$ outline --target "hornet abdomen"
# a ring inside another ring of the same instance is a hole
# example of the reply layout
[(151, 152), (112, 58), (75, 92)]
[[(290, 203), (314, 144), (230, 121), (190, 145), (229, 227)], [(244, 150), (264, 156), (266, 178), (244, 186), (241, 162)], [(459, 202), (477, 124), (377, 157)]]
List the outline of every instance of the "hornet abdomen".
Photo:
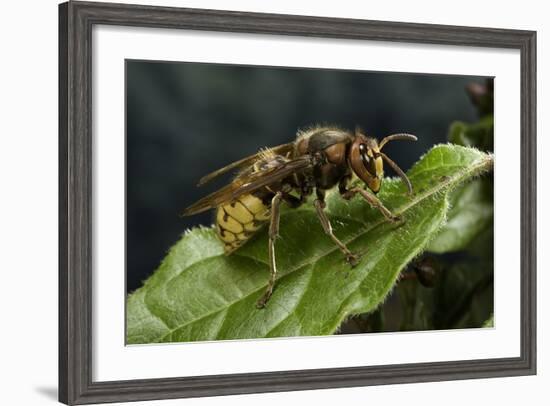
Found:
[(218, 206), (216, 216), (216, 228), (218, 236), (224, 244), (225, 253), (229, 254), (244, 244), (270, 217), (270, 207), (264, 204), (261, 199), (251, 194), (247, 194), (240, 197), (233, 202)]

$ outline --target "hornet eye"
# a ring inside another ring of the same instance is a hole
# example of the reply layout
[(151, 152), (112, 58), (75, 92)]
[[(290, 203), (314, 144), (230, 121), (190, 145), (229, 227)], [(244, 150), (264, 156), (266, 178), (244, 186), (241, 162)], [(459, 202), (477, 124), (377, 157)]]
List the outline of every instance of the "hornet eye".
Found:
[(366, 167), (370, 160), (370, 159), (367, 154), (367, 150), (364, 144), (360, 144), (359, 147), (361, 158)]
[(368, 156), (367, 149), (365, 145), (364, 144), (360, 144), (359, 149), (362, 162), (365, 168), (373, 177), (377, 177), (376, 171), (376, 167), (375, 160), (372, 158)]

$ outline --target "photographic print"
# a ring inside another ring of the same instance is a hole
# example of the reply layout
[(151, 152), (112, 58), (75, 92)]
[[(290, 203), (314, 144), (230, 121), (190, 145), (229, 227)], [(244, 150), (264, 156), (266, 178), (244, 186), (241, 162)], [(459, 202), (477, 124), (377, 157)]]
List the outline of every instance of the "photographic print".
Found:
[(474, 328), (493, 327), (493, 81), (490, 77), (339, 70), (136, 60), (126, 60), (126, 344), (141, 344)]
[[(131, 401), (527, 375), (536, 373), (536, 31), (379, 21), (70, 1), (59, 7), (59, 400), (67, 404)], [(504, 165), (493, 166), (497, 155)]]

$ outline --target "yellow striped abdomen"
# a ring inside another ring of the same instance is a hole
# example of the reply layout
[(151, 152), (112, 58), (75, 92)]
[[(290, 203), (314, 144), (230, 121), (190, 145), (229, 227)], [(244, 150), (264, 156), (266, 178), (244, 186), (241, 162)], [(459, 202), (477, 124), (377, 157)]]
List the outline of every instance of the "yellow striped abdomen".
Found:
[(216, 228), (218, 236), (225, 244), (225, 252), (227, 255), (242, 245), (270, 218), (270, 207), (266, 206), (258, 197), (248, 194), (240, 197), (233, 202), (218, 206), (216, 216)]

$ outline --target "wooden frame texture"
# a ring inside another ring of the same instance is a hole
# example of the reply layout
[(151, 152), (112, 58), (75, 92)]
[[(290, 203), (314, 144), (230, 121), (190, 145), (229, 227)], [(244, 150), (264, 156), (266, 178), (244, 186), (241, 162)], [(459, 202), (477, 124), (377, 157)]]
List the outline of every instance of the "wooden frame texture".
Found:
[[(536, 32), (527, 31), (297, 16), (98, 3), (70, 2), (59, 5), (59, 401), (68, 404), (78, 404), (238, 394), (434, 381), (536, 374)], [(92, 159), (91, 104), (92, 28), (94, 24), (234, 32), (402, 42), (518, 49), (521, 55), (521, 320), (521, 356), (512, 358), (358, 367), (140, 380), (99, 382), (92, 381), (92, 234)]]

